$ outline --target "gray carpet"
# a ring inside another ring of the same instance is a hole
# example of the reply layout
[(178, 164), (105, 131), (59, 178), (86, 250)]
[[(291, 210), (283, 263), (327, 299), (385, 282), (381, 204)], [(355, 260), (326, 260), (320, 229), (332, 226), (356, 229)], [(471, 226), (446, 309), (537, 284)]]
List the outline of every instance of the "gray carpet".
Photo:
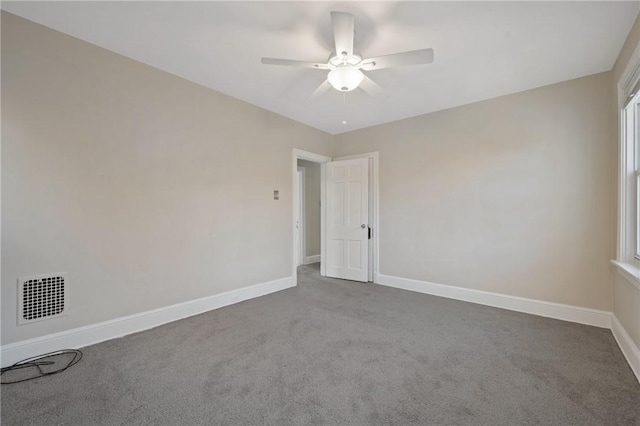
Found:
[(86, 348), (83, 361), (62, 374), (2, 388), (2, 425), (37, 424), (91, 425), (114, 424), (468, 424), (504, 425), (523, 424), (640, 424), (640, 387), (608, 330), (600, 329), (374, 285), (320, 278), (316, 265), (301, 267), (298, 287)]

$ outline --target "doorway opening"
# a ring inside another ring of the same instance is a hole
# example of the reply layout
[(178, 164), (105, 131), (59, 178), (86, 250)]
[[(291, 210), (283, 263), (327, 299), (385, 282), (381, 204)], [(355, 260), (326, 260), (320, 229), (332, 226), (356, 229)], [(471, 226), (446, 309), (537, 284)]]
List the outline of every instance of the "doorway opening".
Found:
[(298, 183), (298, 206), (296, 218), (295, 217), (298, 240), (294, 248), (298, 250), (298, 265), (307, 265), (321, 262), (321, 246), (320, 242), (321, 228), (321, 164), (306, 160), (298, 159), (297, 165)]
[(324, 275), (322, 258), (323, 248), (324, 215), (321, 210), (324, 203), (324, 174), (326, 170), (326, 163), (331, 161), (331, 157), (297, 149), (293, 149), (293, 201), (293, 261), (292, 276), (297, 284), (297, 270), (298, 266), (306, 264), (320, 263), (320, 272)]
[[(297, 266), (319, 263), (320, 275), (366, 282), (377, 282), (379, 271), (379, 210), (378, 153), (375, 152), (333, 159), (329, 157), (298, 149), (293, 149), (292, 161), (293, 205), (292, 277), (297, 284)], [(319, 201), (317, 178), (319, 166)], [(338, 222), (350, 225), (335, 227)], [(318, 213), (320, 228), (318, 233)], [(320, 250), (317, 254), (318, 242)], [(357, 276), (349, 275), (355, 272)]]

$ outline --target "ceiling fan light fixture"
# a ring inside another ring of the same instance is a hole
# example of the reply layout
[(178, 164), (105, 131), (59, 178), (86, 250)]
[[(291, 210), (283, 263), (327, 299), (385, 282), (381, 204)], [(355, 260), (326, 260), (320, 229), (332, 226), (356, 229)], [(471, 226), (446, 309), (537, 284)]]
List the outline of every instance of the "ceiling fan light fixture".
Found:
[(351, 91), (358, 87), (364, 78), (364, 74), (358, 69), (354, 67), (346, 66), (344, 67), (339, 67), (330, 71), (327, 78), (329, 82), (336, 90), (344, 92)]
[(330, 11), (335, 49), (330, 55), (326, 63), (264, 57), (260, 60), (263, 64), (292, 66), (328, 70), (327, 78), (311, 95), (312, 100), (332, 87), (341, 92), (348, 92), (360, 87), (366, 94), (377, 97), (384, 97), (384, 91), (370, 78), (364, 75), (363, 71), (367, 72), (386, 68), (433, 63), (434, 53), (432, 48), (394, 53), (376, 57), (363, 58), (359, 53), (354, 52), (355, 17), (348, 12)]

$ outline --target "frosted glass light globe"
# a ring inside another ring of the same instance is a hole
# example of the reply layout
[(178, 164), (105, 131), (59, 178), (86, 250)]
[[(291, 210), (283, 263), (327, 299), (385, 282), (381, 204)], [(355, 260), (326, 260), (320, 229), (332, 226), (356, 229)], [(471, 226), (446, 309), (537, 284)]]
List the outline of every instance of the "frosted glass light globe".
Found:
[(327, 78), (330, 83), (336, 90), (345, 92), (355, 90), (364, 79), (364, 74), (359, 69), (348, 66), (342, 66), (330, 71)]

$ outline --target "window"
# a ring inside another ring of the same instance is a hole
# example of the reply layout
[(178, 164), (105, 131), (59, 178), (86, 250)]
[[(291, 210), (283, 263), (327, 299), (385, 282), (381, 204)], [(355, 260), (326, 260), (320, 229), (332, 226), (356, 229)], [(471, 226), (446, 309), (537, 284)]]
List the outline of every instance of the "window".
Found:
[(636, 263), (640, 258), (640, 214), (640, 93), (633, 93), (627, 96), (631, 100), (624, 105), (621, 114), (621, 126), (620, 191), (620, 214), (618, 254), (618, 261), (630, 264)]
[(619, 198), (618, 245), (616, 264), (636, 276), (640, 270), (640, 49), (633, 56), (635, 60), (630, 61), (628, 68), (618, 84), (618, 94), (620, 113), (620, 129)]
[(632, 213), (634, 232), (634, 239), (635, 241), (633, 253), (635, 260), (640, 260), (640, 172), (640, 105), (640, 93), (632, 94), (632, 102), (627, 106), (633, 121), (632, 125), (633, 133), (628, 143), (630, 144), (633, 151), (633, 170), (631, 176), (633, 183), (631, 184), (635, 186), (634, 191), (635, 202), (633, 204), (634, 208)]
[(619, 130), (619, 147), (618, 239), (616, 259), (612, 261), (617, 267), (619, 273), (632, 283), (640, 288), (640, 42), (636, 47), (617, 85), (618, 92)]

